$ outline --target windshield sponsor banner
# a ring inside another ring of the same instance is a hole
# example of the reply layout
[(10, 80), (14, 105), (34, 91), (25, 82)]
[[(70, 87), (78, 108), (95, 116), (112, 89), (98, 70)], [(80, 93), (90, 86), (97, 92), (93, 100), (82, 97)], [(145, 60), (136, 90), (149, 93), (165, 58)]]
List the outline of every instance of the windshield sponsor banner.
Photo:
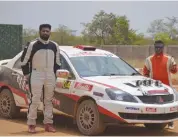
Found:
[(109, 53), (105, 53), (95, 52), (78, 52), (80, 53), (75, 53), (69, 54), (70, 57), (74, 57), (85, 56), (100, 56), (111, 57), (115, 57), (119, 58), (113, 54)]

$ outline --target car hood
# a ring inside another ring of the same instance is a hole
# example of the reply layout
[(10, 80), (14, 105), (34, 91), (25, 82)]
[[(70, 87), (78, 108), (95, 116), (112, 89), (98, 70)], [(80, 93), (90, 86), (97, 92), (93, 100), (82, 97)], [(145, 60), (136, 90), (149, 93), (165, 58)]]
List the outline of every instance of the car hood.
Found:
[[(140, 86), (136, 86), (136, 81), (141, 80), (141, 81), (146, 80), (150, 80), (150, 78), (147, 78), (143, 76), (100, 76), (96, 77), (85, 77), (84, 79), (96, 84), (98, 84), (105, 87), (106, 88), (117, 88), (124, 91), (129, 93), (133, 95), (139, 96), (148, 95), (159, 95), (172, 94), (175, 92), (170, 87), (164, 84), (163, 83), (161, 87), (155, 85), (153, 82), (153, 84), (150, 85), (152, 86), (146, 86), (142, 85)], [(152, 79), (151, 79), (154, 82), (156, 81)]]

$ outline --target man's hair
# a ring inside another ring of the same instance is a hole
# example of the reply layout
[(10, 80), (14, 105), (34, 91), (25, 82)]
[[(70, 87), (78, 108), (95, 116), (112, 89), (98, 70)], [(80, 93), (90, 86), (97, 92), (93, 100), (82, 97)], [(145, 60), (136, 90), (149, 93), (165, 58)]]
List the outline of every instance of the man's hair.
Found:
[(163, 44), (164, 46), (164, 42), (160, 40), (156, 40), (154, 43), (154, 45), (159, 44)]
[(43, 28), (49, 28), (51, 31), (51, 25), (49, 24), (41, 24), (39, 27), (40, 32), (42, 29)]

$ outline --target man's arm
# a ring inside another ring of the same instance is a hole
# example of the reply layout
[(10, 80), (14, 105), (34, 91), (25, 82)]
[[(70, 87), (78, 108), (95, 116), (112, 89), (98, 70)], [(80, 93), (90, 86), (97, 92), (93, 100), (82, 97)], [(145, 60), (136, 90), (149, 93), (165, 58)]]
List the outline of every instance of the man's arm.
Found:
[(60, 50), (58, 45), (56, 45), (57, 49), (56, 56), (56, 61), (57, 67), (59, 70), (61, 65), (60, 58)]
[(23, 51), (21, 58), (21, 65), (22, 71), (24, 75), (28, 75), (30, 72), (29, 60), (30, 58), (33, 45), (33, 43), (28, 42)]
[(55, 72), (59, 69), (60, 69), (61, 65), (60, 58), (60, 52), (59, 45), (58, 44), (54, 42), (54, 43), (56, 46), (56, 53), (55, 57), (56, 55), (55, 60), (54, 68)]
[(150, 72), (149, 68), (148, 59), (146, 59), (145, 62), (143, 69), (143, 75), (147, 77), (150, 77)]
[(173, 57), (171, 57), (170, 62), (171, 60), (170, 65), (170, 72), (174, 74), (177, 73), (178, 69), (177, 71), (177, 65)]

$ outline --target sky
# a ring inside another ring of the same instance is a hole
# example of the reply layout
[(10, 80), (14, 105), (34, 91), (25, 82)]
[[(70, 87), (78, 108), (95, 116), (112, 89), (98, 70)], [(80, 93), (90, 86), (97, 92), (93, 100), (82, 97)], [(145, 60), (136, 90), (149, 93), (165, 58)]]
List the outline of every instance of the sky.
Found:
[(95, 14), (101, 10), (103, 10), (108, 13), (112, 12), (118, 15), (126, 15), (130, 21), (130, 27), (137, 30), (142, 33), (146, 33), (149, 26), (152, 21), (158, 19), (162, 19), (166, 17), (171, 17), (173, 16), (178, 17), (178, 1), (171, 2), (167, 1), (163, 2), (159, 1), (156, 2), (152, 1), (136, 1), (138, 2), (130, 1), (101, 1), (52, 1), (54, 2), (48, 1), (39, 2), (31, 1), (26, 2), (24, 1), (0, 1), (0, 24), (22, 24), (24, 28), (31, 28), (38, 29), (39, 25), (43, 23), (50, 23), (52, 26), (52, 28), (57, 28), (60, 24), (68, 26), (71, 30), (77, 30), (77, 35), (79, 35), (83, 28), (80, 23), (85, 22), (85, 23), (90, 22)]

